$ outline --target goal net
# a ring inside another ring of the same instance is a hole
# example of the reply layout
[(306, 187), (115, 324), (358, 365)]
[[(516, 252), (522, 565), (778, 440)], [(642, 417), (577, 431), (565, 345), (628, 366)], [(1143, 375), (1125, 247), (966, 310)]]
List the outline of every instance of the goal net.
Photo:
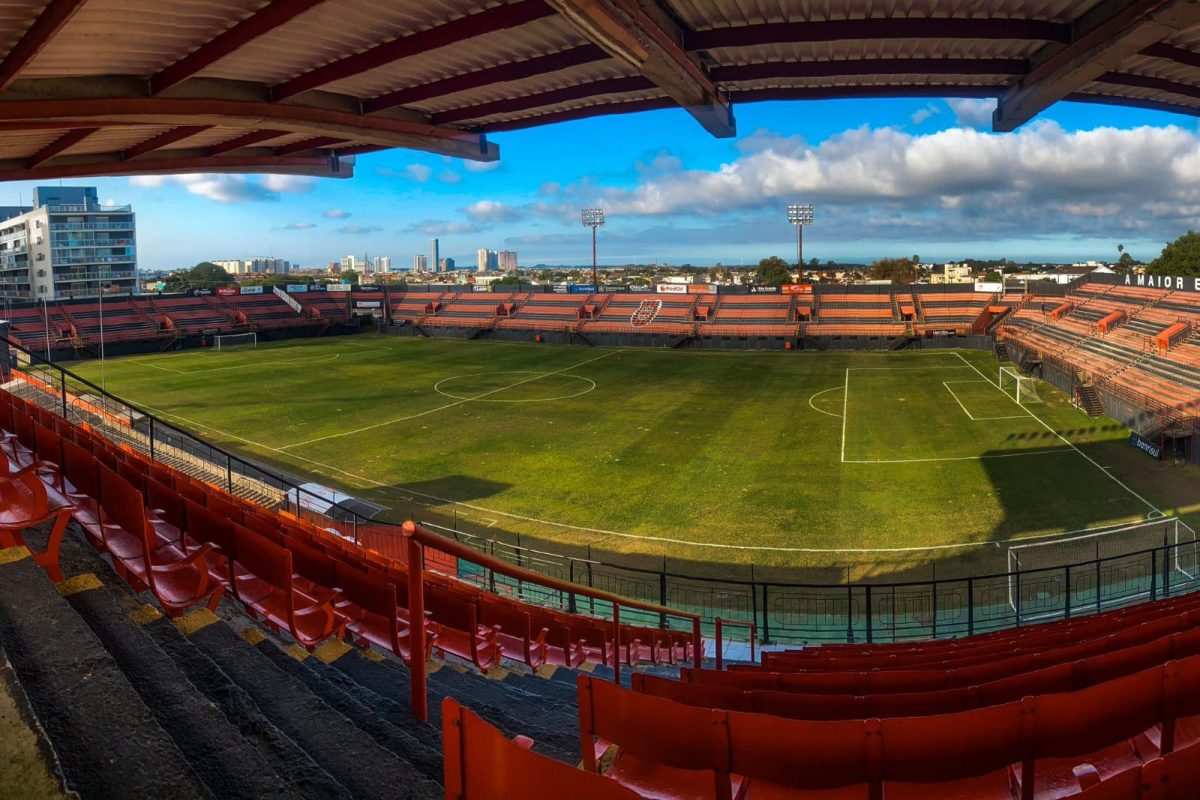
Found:
[(1000, 367), (997, 386), (1020, 404), (1035, 404), (1044, 402), (1039, 393), (1036, 378), (1022, 375), (1011, 367)]
[[(1134, 599), (1148, 593), (1153, 579), (1162, 587), (1165, 574), (1171, 585), (1195, 584), (1200, 573), (1200, 548), (1195, 531), (1177, 518), (1163, 518), (1157, 520), (1096, 528), (1065, 534), (1055, 538), (1012, 545), (1008, 550), (1008, 599), (1013, 611), (1034, 612), (1043, 605), (1061, 610), (1064, 603), (1063, 592), (1070, 592), (1080, 601), (1085, 593), (1095, 600), (1097, 591), (1114, 602)], [(1083, 579), (1073, 587), (1062, 586), (1066, 566), (1085, 565), (1074, 572)], [(1093, 562), (1101, 562), (1098, 569), (1088, 569)], [(1047, 594), (1058, 594), (1056, 599), (1046, 598)], [(1152, 565), (1157, 574), (1152, 578)]]
[(249, 332), (245, 333), (218, 335), (214, 337), (214, 350), (224, 350), (237, 348), (256, 347), (257, 343), (257, 336), (256, 332)]

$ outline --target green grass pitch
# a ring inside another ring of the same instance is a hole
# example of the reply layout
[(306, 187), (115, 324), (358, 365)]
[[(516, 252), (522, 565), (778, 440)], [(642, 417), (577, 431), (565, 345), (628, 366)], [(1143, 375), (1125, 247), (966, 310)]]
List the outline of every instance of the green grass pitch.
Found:
[[(244, 349), (109, 358), (102, 371), (106, 389), (240, 454), (390, 507), (397, 521), (414, 514), (503, 535), (524, 534), (526, 544), (576, 545), (712, 566), (853, 567), (856, 576), (902, 576), (936, 561), (962, 569), (1003, 569), (1005, 541), (1142, 518), (1154, 510), (1183, 514), (1195, 526), (1200, 500), (1196, 469), (1157, 464), (1127, 445), (1128, 431), (1110, 420), (1090, 420), (1043, 383), (1035, 403), (1020, 405), (996, 385), (999, 364), (988, 353), (931, 350), (893, 353), (714, 352), (594, 348), (390, 337), (371, 335), (289, 341)], [(102, 380), (99, 362), (69, 365), (92, 382)]]

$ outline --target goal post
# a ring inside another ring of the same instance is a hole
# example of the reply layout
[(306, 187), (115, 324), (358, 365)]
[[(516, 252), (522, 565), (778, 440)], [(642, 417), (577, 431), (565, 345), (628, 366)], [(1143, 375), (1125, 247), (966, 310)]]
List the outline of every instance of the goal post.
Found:
[(219, 351), (237, 348), (257, 347), (257, 336), (256, 332), (247, 332), (245, 333), (217, 335), (214, 338), (214, 349)]
[[(1015, 543), (1008, 548), (1008, 602), (1013, 611), (1026, 612), (1039, 606), (1042, 595), (1050, 588), (1070, 594), (1072, 587), (1056, 585), (1068, 566), (1097, 564), (1092, 574), (1074, 573), (1084, 577), (1084, 588), (1074, 587), (1076, 601), (1085, 593), (1096, 603), (1102, 604), (1108, 592), (1110, 602), (1130, 601), (1149, 594), (1152, 585), (1158, 585), (1161, 592), (1165, 577), (1174, 586), (1190, 585), (1194, 590), (1200, 571), (1200, 548), (1195, 531), (1176, 517), (1163, 518), (1078, 531), (1040, 540)], [(1125, 556), (1138, 556), (1139, 564), (1114, 563), (1105, 568), (1102, 563), (1106, 559), (1120, 559)], [(1063, 602), (1058, 600), (1057, 605), (1061, 612)]]
[(1039, 393), (1037, 379), (1030, 376), (1021, 375), (1018, 371), (1010, 367), (1000, 366), (999, 371), (997, 385), (1001, 390), (1022, 405), (1031, 404), (1039, 404), (1044, 402)]

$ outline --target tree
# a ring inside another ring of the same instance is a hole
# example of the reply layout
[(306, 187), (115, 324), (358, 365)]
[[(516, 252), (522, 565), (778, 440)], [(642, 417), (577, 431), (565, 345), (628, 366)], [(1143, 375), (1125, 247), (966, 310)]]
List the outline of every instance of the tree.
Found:
[(998, 270), (993, 269), (988, 271), (985, 276), (985, 281), (991, 283), (1000, 283), (1003, 279), (1002, 273)]
[(493, 285), (521, 285), (522, 279), (517, 275), (506, 275), (493, 282)]
[(776, 256), (771, 256), (760, 261), (755, 274), (755, 279), (758, 284), (766, 286), (779, 286), (791, 280), (789, 265), (783, 259)]
[(885, 258), (874, 262), (868, 269), (868, 275), (871, 280), (889, 280), (896, 284), (911, 284), (916, 278), (917, 271), (915, 263), (911, 260), (904, 258)]
[(174, 272), (167, 278), (165, 292), (176, 292), (192, 288), (210, 288), (226, 285), (234, 282), (234, 278), (223, 268), (210, 262), (201, 262), (191, 268)]
[(1166, 245), (1158, 258), (1151, 262), (1147, 267), (1147, 271), (1153, 274), (1185, 276), (1200, 276), (1200, 233), (1189, 231)]

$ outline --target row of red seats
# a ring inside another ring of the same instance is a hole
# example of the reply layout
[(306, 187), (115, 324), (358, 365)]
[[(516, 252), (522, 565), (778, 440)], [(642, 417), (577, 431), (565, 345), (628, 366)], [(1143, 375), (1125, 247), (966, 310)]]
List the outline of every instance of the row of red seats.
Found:
[[(348, 634), (364, 646), (372, 644), (408, 658), (407, 565), (363, 549), (304, 520), (266, 510), (144, 456), (11, 394), (0, 396), (0, 428), (15, 431), (15, 437), (51, 465), (50, 477), (97, 550), (113, 553), (117, 569), (139, 587), (154, 588), (145, 564), (176, 565), (190, 577), (156, 592), (170, 614), (204, 602), (214, 607), (226, 592), (276, 628), (288, 630), (302, 645), (314, 647), (327, 637)], [(692, 657), (690, 634), (622, 624), (619, 641), (611, 622), (530, 605), (494, 595), (426, 569), (424, 583), (431, 644), (488, 671), (508, 657), (536, 668), (546, 663), (576, 667), (591, 659), (607, 665), (618, 659), (631, 666), (645, 660), (669, 664)], [(143, 516), (153, 538), (140, 542)], [(57, 553), (45, 557), (57, 563)]]
[[(1077, 691), (1033, 695), (964, 712), (920, 716), (841, 720), (788, 719), (768, 714), (687, 706), (579, 676), (579, 707), (584, 769), (594, 772), (606, 763), (605, 775), (648, 797), (793, 797), (816, 791), (821, 798), (1019, 798), (1028, 799), (1070, 796), (1175, 751), (1177, 743), (1195, 744), (1200, 703), (1200, 656), (1173, 661)], [(1122, 778), (1123, 793), (1110, 786), (1108, 797), (1135, 797)]]

